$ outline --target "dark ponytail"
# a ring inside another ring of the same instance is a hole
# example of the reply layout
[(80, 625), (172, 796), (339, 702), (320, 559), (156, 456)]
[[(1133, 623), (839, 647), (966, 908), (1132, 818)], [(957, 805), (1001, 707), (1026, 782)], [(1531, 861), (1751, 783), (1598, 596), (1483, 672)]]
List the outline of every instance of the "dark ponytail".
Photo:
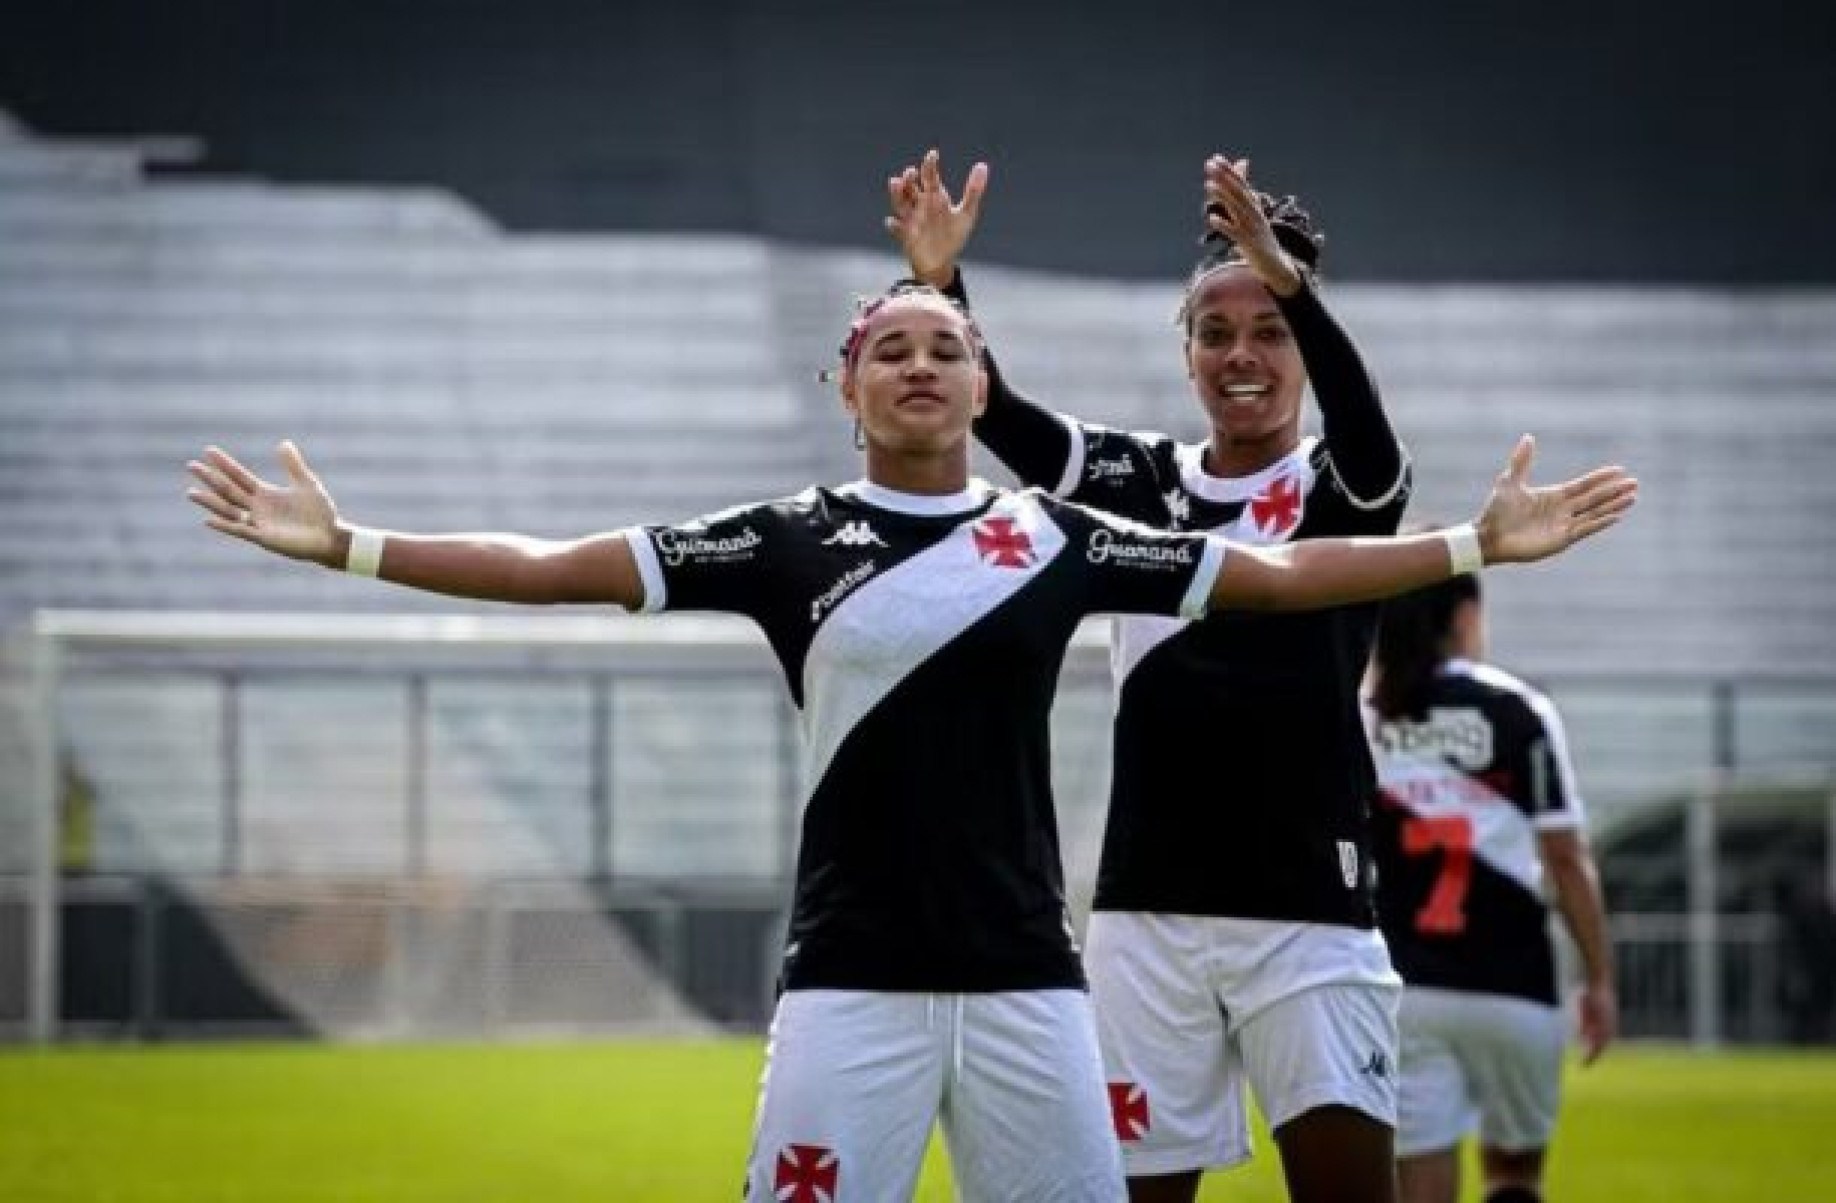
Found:
[(1460, 604), (1481, 598), (1478, 575), (1461, 575), (1383, 603), (1376, 642), (1376, 675), (1374, 703), (1381, 719), (1421, 717), (1425, 712), (1429, 688), (1445, 656), (1444, 645)]

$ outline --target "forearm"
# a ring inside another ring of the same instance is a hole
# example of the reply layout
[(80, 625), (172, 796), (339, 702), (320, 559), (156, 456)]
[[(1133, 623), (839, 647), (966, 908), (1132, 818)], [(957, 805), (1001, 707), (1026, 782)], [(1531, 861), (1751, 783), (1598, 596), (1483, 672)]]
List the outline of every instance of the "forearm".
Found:
[[(1026, 484), (1055, 489), (1061, 481), (1072, 450), (1071, 441), (1076, 435), (1068, 419), (1014, 389), (1001, 371), (993, 353), (985, 349), (981, 360), (988, 379), (987, 403), (983, 413), (974, 422), (975, 435), (1002, 463)], [(940, 283), (927, 279), (967, 310), (969, 302), (960, 270), (953, 268), (948, 281)]]
[(1374, 505), (1387, 501), (1400, 481), (1406, 459), (1385, 412), (1374, 381), (1354, 343), (1327, 308), (1312, 285), (1303, 285), (1291, 295), (1277, 297), (1277, 302), (1295, 338), (1322, 415), (1326, 443), (1339, 479), (1356, 501)]
[(1572, 859), (1564, 859), (1549, 866), (1557, 908), (1581, 958), (1587, 984), (1612, 987), (1614, 980), (1612, 946), (1606, 920), (1604, 901), (1591, 857), (1583, 855)]
[[(1213, 609), (1308, 610), (1375, 601), (1431, 585), (1478, 566), (1477, 540), (1468, 527), (1454, 531), (1382, 538), (1340, 538), (1309, 540), (1277, 547), (1230, 546), (1210, 600)], [(1462, 540), (1464, 562), (1457, 562), (1451, 540)]]
[[(634, 565), (628, 573), (620, 569), (630, 564), (630, 553), (619, 533), (574, 541), (552, 541), (511, 534), (479, 533), (436, 535), (377, 532), (382, 538), (380, 558), (375, 561), (376, 577), (397, 585), (450, 596), (521, 604), (606, 603), (633, 606), (639, 602)], [(332, 554), (323, 562), (329, 567), (345, 569), (356, 528), (340, 524)]]

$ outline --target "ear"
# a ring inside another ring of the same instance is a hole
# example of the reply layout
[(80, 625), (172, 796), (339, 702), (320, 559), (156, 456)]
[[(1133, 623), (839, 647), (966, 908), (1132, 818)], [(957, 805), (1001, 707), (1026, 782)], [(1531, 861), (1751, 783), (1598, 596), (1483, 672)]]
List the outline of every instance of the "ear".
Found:
[(986, 368), (978, 368), (975, 392), (972, 404), (972, 418), (980, 418), (985, 412), (987, 407), (989, 388), (989, 377)]
[(858, 416), (859, 410), (855, 374), (850, 367), (844, 366), (839, 377), (839, 388), (844, 410), (852, 416)]

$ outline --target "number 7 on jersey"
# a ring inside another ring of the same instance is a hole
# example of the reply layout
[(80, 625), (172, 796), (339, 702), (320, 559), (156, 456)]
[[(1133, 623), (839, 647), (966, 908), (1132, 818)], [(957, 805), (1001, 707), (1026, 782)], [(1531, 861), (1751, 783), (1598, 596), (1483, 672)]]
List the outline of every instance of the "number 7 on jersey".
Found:
[(1415, 916), (1416, 929), (1425, 934), (1456, 935), (1466, 928), (1466, 915), (1464, 906), (1472, 872), (1473, 824), (1469, 816), (1462, 815), (1414, 816), (1404, 821), (1401, 828), (1402, 850), (1409, 856), (1427, 855), (1439, 849), (1444, 854), (1439, 872), (1425, 903)]

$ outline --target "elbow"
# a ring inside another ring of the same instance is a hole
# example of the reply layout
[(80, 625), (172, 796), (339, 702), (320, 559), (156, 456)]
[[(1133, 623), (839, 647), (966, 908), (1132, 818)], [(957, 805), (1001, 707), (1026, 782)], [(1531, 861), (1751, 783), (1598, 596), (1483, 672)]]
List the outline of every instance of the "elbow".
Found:
[(1560, 900), (1579, 900), (1593, 897), (1598, 888), (1597, 876), (1591, 856), (1584, 850), (1577, 853), (1569, 854), (1546, 863), (1546, 869), (1554, 892)]

